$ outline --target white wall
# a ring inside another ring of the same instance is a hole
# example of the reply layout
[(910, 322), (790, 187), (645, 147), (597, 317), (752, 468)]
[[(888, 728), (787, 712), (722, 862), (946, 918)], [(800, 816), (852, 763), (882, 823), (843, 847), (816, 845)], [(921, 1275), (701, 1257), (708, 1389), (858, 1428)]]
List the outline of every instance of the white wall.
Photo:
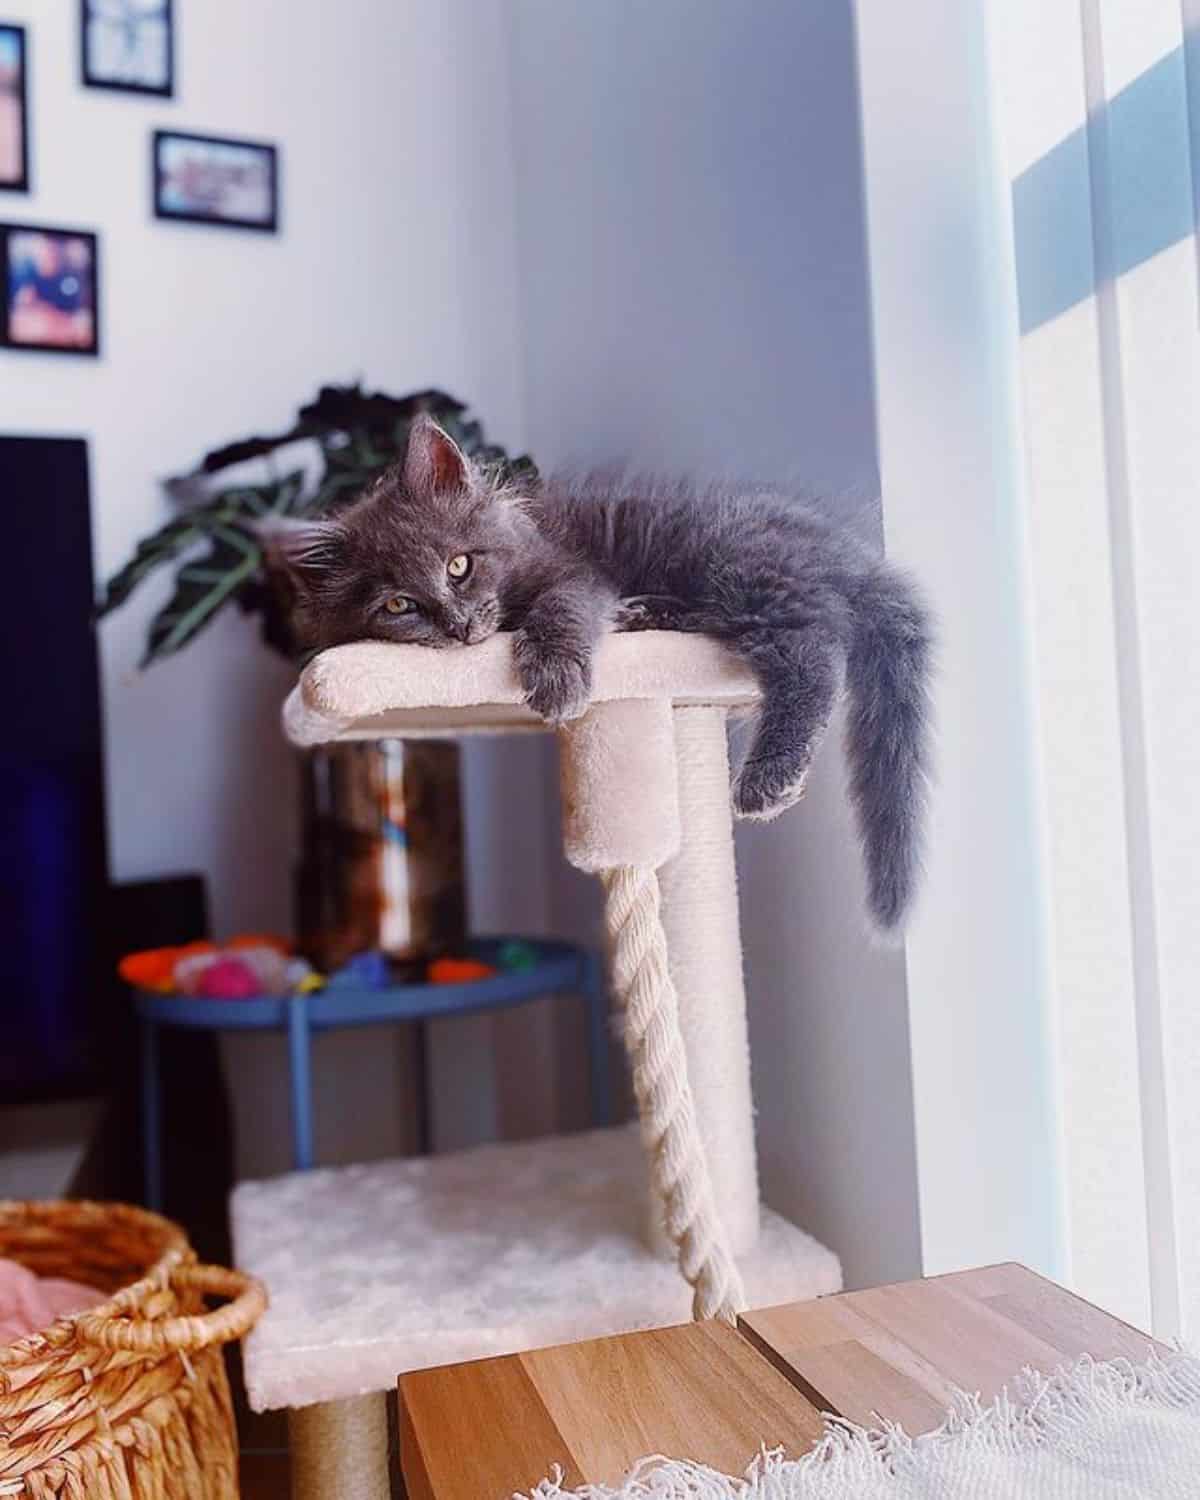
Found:
[[(848, 0), (758, 0), (750, 7), (679, 0), (563, 6), (558, 0), (517, 0), (512, 9), (512, 82), (528, 428), (533, 449), (545, 460), (630, 458), (647, 465), (799, 482), (835, 492), (840, 509), (877, 535), (875, 451), (851, 12)], [(831, 740), (803, 805), (778, 824), (743, 834), (739, 855), (764, 1194), (841, 1253), (851, 1285), (916, 1274), (919, 1258), (903, 967), (900, 954), (872, 949), (865, 940), (860, 869), (842, 794), (840, 754)], [(573, 881), (558, 885), (557, 920), (587, 926), (589, 893)]]
[[(90, 441), (97, 575), (118, 566), (137, 538), (169, 514), (156, 482), (231, 437), (283, 428), (320, 382), (356, 379), (396, 391), (438, 384), (471, 400), (500, 441), (519, 445), (522, 435), (506, 84), (499, 0), (398, 7), (353, 0), (334, 9), (315, 0), (212, 0), (178, 7), (178, 99), (164, 102), (81, 88), (77, 81), (77, 6), (13, 0), (4, 16), (31, 25), (34, 195), (0, 201), (0, 217), (95, 228), (101, 234), (103, 359), (0, 353), (0, 425), (8, 432), (84, 434)], [(277, 709), (292, 673), (260, 646), (249, 622), (229, 617), (178, 658), (141, 675), (135, 668), (149, 614), (164, 595), (152, 586), (101, 629), (112, 869), (119, 879), (198, 867), (208, 875), (216, 931), (289, 926), (295, 795), (294, 764), (278, 730)], [(283, 231), (279, 238), (153, 221), (149, 204), (149, 133), (158, 125), (275, 140), (282, 147)], [(521, 912), (505, 906), (504, 842), (515, 830), (501, 822), (475, 834), (477, 905), (493, 923), (536, 922), (543, 905), (536, 859)], [(238, 1089), (243, 1167), (258, 1171), (281, 1163), (282, 1082), (274, 1072)], [(506, 758), (508, 784), (540, 806), (537, 756), (519, 747), (471, 755), (471, 795), (479, 798)], [(357, 1045), (359, 1097), (395, 1093), (392, 1049)], [(327, 1150), (359, 1151), (368, 1132), (341, 1109), (350, 1134), (330, 1122)], [(241, 1049), (243, 1075), (275, 1051), (267, 1040)], [(376, 1118), (376, 1147), (392, 1133), (385, 1117)], [(478, 1077), (462, 1093), (480, 1098)]]

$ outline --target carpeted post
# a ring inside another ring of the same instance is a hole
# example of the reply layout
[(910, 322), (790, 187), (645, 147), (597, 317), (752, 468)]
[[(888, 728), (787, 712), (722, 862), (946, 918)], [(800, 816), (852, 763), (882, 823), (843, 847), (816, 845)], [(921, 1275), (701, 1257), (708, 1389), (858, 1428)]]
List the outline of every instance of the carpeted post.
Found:
[[(578, 867), (598, 874), (604, 884), (613, 985), (620, 1010), (654, 1191), (661, 1202), (665, 1233), (676, 1249), (681, 1271), (693, 1288), (693, 1316), (733, 1318), (745, 1303), (740, 1278), (729, 1247), (727, 1227), (716, 1200), (689, 1077), (689, 1058), (661, 915), (657, 868), (677, 854), (681, 846), (675, 736), (670, 705), (658, 699), (597, 705), (562, 733), (564, 836), (568, 858)], [(739, 1100), (716, 1092), (704, 1102), (718, 1140), (724, 1130), (752, 1133), (748, 1102), (744, 1123), (728, 1117), (726, 1106)], [(750, 1133), (751, 1184), (757, 1229), (757, 1195)]]

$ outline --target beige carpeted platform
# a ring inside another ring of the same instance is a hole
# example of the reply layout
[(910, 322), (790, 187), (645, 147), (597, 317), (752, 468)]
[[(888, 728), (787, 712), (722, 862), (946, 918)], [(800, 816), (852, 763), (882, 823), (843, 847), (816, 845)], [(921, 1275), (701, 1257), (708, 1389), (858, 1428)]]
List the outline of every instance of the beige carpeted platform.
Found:
[[(657, 1258), (643, 1243), (646, 1202), (645, 1168), (635, 1128), (625, 1128), (480, 1148), (449, 1155), (312, 1171), (238, 1186), (231, 1201), (236, 1263), (266, 1281), (272, 1305), (245, 1347), (245, 1376), (254, 1409), (303, 1406), (391, 1388), (400, 1371), (598, 1335), (688, 1320), (691, 1294), (671, 1260)], [(766, 1208), (756, 1246), (739, 1261), (751, 1306), (831, 1294), (841, 1286), (837, 1256)]]
[[(337, 738), (377, 738), (391, 734), (508, 732), (549, 728), (526, 707), (512, 657), (512, 636), (501, 632), (475, 647), (434, 651), (422, 646), (364, 642), (329, 649), (311, 661), (284, 707), (284, 724), (289, 737), (296, 744), (320, 743)], [(594, 664), (593, 702), (660, 700), (677, 705), (703, 705), (735, 710), (746, 710), (758, 702), (759, 690), (751, 672), (718, 643), (703, 636), (656, 631), (609, 635), (598, 644)]]

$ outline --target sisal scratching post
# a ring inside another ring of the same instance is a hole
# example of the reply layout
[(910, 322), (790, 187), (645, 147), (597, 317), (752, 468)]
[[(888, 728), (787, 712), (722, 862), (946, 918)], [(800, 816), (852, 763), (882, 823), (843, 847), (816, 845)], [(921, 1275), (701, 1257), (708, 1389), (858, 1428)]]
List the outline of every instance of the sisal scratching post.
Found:
[(390, 1500), (391, 1490), (389, 1482), (387, 1396), (382, 1391), (370, 1394), (293, 1409), (288, 1417), (291, 1464), (291, 1500), (379, 1500)]

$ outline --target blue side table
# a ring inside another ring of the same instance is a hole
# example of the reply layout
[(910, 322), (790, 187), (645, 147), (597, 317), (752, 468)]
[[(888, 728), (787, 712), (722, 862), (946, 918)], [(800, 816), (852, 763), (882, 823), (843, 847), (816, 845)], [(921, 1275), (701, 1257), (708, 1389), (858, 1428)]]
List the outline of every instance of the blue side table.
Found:
[(154, 1210), (162, 1207), (161, 1096), (158, 1062), (158, 1030), (164, 1026), (221, 1031), (287, 1030), (294, 1169), (307, 1170), (313, 1166), (313, 1141), (311, 1039), (315, 1032), (394, 1021), (416, 1021), (509, 1008), (555, 992), (575, 994), (586, 1008), (591, 1111), (596, 1126), (611, 1124), (612, 1109), (608, 1049), (607, 1000), (599, 962), (590, 951), (561, 941), (519, 938), (536, 960), (522, 970), (499, 970), (499, 953), (511, 937), (474, 938), (464, 946), (468, 955), (498, 966), (496, 975), (460, 984), (400, 984), (382, 989), (335, 986), (303, 995), (230, 1000), (199, 998), (134, 991), (134, 1002), (141, 1028), (141, 1079), (146, 1205)]

